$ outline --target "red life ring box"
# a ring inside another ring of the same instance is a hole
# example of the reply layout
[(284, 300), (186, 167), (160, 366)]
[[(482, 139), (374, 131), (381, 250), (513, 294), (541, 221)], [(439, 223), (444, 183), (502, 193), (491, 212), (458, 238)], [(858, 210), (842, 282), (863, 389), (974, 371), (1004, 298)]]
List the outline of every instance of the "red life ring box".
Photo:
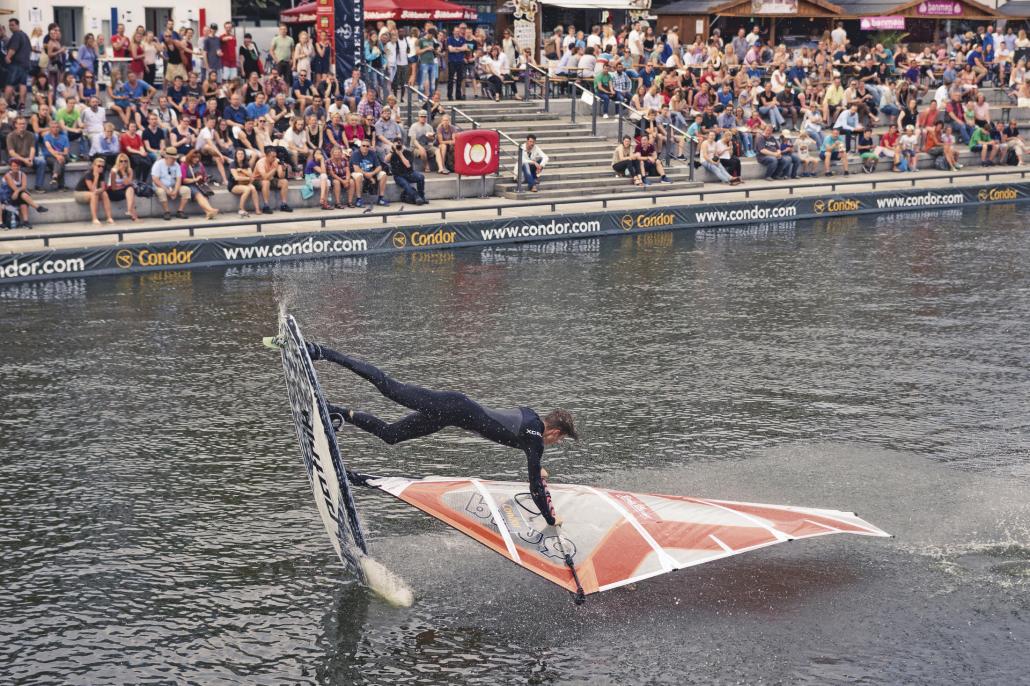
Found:
[(456, 173), (465, 176), (482, 176), (496, 173), (499, 168), (499, 133), (493, 130), (475, 129), (460, 132), (455, 135), (455, 143), (454, 164)]

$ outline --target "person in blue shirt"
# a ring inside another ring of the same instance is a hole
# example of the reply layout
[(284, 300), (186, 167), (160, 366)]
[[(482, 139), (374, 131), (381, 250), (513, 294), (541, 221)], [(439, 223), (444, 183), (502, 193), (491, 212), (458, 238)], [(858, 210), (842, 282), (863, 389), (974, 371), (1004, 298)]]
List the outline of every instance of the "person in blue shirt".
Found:
[(241, 97), (237, 91), (230, 96), (230, 102), (223, 110), (223, 118), (231, 122), (242, 124), (249, 118), (246, 110), (241, 103)]
[(51, 180), (55, 190), (66, 190), (64, 183), (64, 172), (69, 156), (70, 142), (68, 136), (61, 128), (57, 119), (52, 119), (49, 126), (49, 130), (43, 135), (43, 156), (52, 173)]
[(834, 172), (831, 169), (832, 162), (836, 160), (840, 160), (843, 167), (845, 176), (849, 175), (847, 151), (844, 140), (841, 138), (839, 129), (832, 129), (830, 133), (824, 138), (820, 147), (820, 157), (824, 162), (826, 176), (833, 176)]
[(465, 28), (461, 25), (454, 28), (452, 35), (447, 38), (448, 70), (448, 100), (465, 100), (463, 91), (465, 56), (469, 50), (467, 41), (464, 35)]
[(351, 154), (350, 162), (352, 169), (352, 177), (360, 182), (356, 204), (359, 208), (364, 205), (363, 194), (368, 192), (378, 196), (378, 204), (385, 206), (389, 204), (385, 197), (387, 181), (387, 174), (378, 155), (367, 139), (363, 139), (360, 143), (359, 149)]
[(176, 75), (173, 79), (172, 84), (168, 86), (166, 92), (173, 106), (181, 113), (182, 111), (182, 105), (188, 93), (188, 89), (184, 83), (183, 79), (180, 75)]
[(246, 112), (247, 118), (255, 120), (268, 114), (270, 109), (267, 103), (267, 96), (262, 92), (255, 93), (255, 100), (246, 106)]

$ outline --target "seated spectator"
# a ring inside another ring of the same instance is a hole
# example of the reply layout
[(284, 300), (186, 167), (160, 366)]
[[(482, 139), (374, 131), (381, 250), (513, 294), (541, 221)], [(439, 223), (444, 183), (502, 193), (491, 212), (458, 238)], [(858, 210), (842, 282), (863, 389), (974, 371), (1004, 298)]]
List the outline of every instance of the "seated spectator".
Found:
[(412, 152), (404, 147), (402, 140), (398, 137), (394, 142), (386, 157), (386, 162), (390, 165), (391, 173), (395, 181), (402, 191), (401, 196), (402, 201), (411, 202), (417, 205), (424, 205), (428, 202), (425, 196), (425, 175), (414, 169), (414, 156)]
[(825, 137), (820, 148), (820, 158), (825, 162), (825, 176), (834, 176), (835, 172), (831, 171), (832, 161), (841, 161), (844, 170), (843, 172), (845, 176), (849, 175), (848, 162), (848, 155), (846, 145), (844, 141), (841, 137), (841, 132), (836, 129), (832, 129), (830, 133)]
[(208, 114), (204, 120), (204, 125), (198, 133), (193, 148), (199, 153), (201, 160), (208, 159), (213, 161), (221, 177), (221, 182), (228, 186), (228, 178), (225, 168), (225, 163), (230, 161), (229, 157), (224, 154), (218, 143), (216, 130), (217, 114)]
[(385, 159), (393, 148), (393, 142), (403, 137), (403, 131), (398, 123), (393, 118), (393, 112), (388, 108), (383, 108), (380, 118), (376, 121), (374, 126), (375, 138), (375, 148), (381, 159)]
[(145, 179), (149, 177), (149, 170), (151, 163), (142, 138), (139, 133), (136, 123), (131, 121), (119, 138), (119, 146), (121, 153), (127, 154), (133, 169), (136, 179)]
[(997, 162), (1001, 149), (1000, 144), (992, 139), (990, 132), (981, 126), (975, 126), (969, 141), (968, 146), (971, 152), (980, 153), (981, 166), (992, 166)]
[(516, 169), (516, 181), (520, 174), (530, 192), (539, 192), (539, 179), (548, 161), (548, 157), (536, 144), (536, 136), (530, 133), (521, 147), (521, 168)]
[(819, 146), (808, 133), (803, 128), (799, 133), (797, 140), (796, 139), (797, 152), (801, 161), (800, 177), (813, 177), (817, 176), (816, 170), (819, 160), (817, 153)]
[(368, 140), (361, 140), (358, 151), (352, 153), (350, 158), (351, 172), (354, 182), (357, 186), (356, 193), (356, 204), (359, 208), (364, 206), (363, 196), (366, 192), (378, 197), (377, 204), (385, 206), (389, 204), (385, 197), (387, 174), (383, 167), (382, 161)]
[(733, 131), (728, 130), (723, 132), (716, 142), (716, 154), (720, 163), (730, 175), (731, 179), (731, 185), (737, 185), (742, 183), (741, 174), (741, 165), (740, 160), (735, 151), (735, 141)]
[(101, 223), (98, 217), (98, 207), (102, 205), (109, 224), (114, 224), (108, 190), (108, 185), (105, 173), (105, 161), (101, 158), (97, 158), (92, 161), (89, 169), (79, 181), (75, 188), (74, 201), (89, 205), (93, 225), (100, 225)]
[(333, 209), (328, 201), (331, 184), (328, 176), (326, 159), (322, 150), (317, 148), (305, 164), (303, 179), (305, 183), (301, 190), (302, 199), (307, 200), (314, 196), (316, 187), (319, 193), (319, 207), (324, 210)]
[(650, 176), (658, 176), (661, 183), (673, 183), (668, 178), (664, 166), (658, 156), (658, 149), (653, 134), (649, 132), (641, 136), (635, 148), (635, 152), (643, 164), (643, 175), (646, 183), (646, 178)]
[(701, 141), (699, 149), (699, 156), (702, 167), (714, 175), (723, 183), (728, 185), (732, 183), (732, 178), (729, 173), (718, 161), (716, 154), (716, 135), (715, 131), (708, 131)]
[(45, 207), (36, 203), (28, 192), (28, 179), (22, 168), (22, 159), (19, 157), (10, 159), (9, 169), (0, 182), (0, 205), (12, 205), (17, 207), (20, 222), (19, 226), (23, 228), (32, 228), (29, 219), (29, 207), (43, 214), (49, 210)]
[(47, 168), (47, 164), (41, 149), (42, 143), (37, 141), (37, 136), (32, 132), (28, 130), (28, 123), (25, 117), (19, 117), (15, 120), (13, 130), (6, 138), (6, 144), (9, 162), (18, 161), (22, 169), (33, 169), (35, 176), (35, 192), (45, 192), (45, 180)]
[(789, 135), (789, 130), (781, 130), (780, 137), (780, 148), (783, 158), (786, 162), (785, 175), (791, 179), (797, 179), (799, 171), (801, 167), (801, 160), (795, 149), (793, 136)]
[(120, 152), (120, 143), (119, 138), (115, 135), (114, 124), (110, 122), (106, 122), (103, 126), (103, 133), (93, 139), (89, 154), (91, 161), (100, 158), (105, 162), (106, 168), (110, 169)]
[(879, 145), (873, 150), (879, 159), (888, 158), (892, 160), (892, 171), (899, 171), (899, 164), (901, 159), (900, 136), (896, 125), (892, 124), (888, 126), (888, 131), (881, 135)]
[(422, 166), (425, 171), (438, 171), (435, 141), (435, 131), (427, 122), (427, 113), (423, 110), (418, 113), (417, 121), (409, 129), (408, 134), (411, 148), (416, 158), (422, 161)]
[(863, 169), (867, 173), (874, 173), (878, 163), (879, 157), (876, 151), (877, 146), (875, 145), (871, 131), (867, 129), (862, 129), (859, 133), (856, 143), (856, 153), (859, 155)]
[(349, 160), (350, 149), (339, 146), (334, 146), (326, 163), (327, 172), (333, 191), (335, 202), (334, 209), (345, 209), (342, 200), (342, 194), (346, 190), (347, 200), (346, 207), (355, 207), (354, 200), (356, 188), (356, 182), (352, 177)]
[(286, 212), (293, 212), (287, 201), (288, 195), (289, 176), (286, 165), (279, 158), (276, 152), (276, 148), (272, 146), (266, 146), (262, 157), (258, 159), (254, 167), (255, 180), (259, 185), (263, 203), (262, 214), (273, 214), (270, 203), (273, 186), (278, 191), (280, 201), (279, 210)]
[(631, 177), (634, 184), (639, 187), (644, 187), (642, 165), (634, 150), (632, 135), (623, 135), (621, 144), (616, 147), (613, 153), (611, 165), (617, 177)]
[(919, 136), (914, 125), (910, 124), (906, 126), (905, 134), (899, 138), (899, 143), (901, 158), (904, 164), (905, 170), (913, 172), (918, 171), (919, 141)]
[(938, 160), (942, 158), (948, 170), (955, 171), (960, 168), (953, 145), (954, 139), (950, 132), (944, 129), (942, 122), (938, 121), (925, 133), (923, 151), (933, 160), (935, 167), (940, 168)]
[(208, 220), (213, 219), (219, 214), (219, 210), (213, 207), (208, 198), (215, 193), (210, 187), (206, 171), (202, 163), (199, 151), (194, 149), (189, 151), (184, 157), (181, 163), (182, 184), (183, 192), (187, 193), (201, 208)]
[(246, 149), (238, 148), (233, 152), (229, 168), (229, 178), (227, 186), (230, 192), (239, 197), (239, 205), (238, 214), (242, 219), (250, 216), (246, 209), (247, 199), (251, 201), (255, 214), (260, 213), (258, 188), (255, 184), (255, 175), (248, 158)]
[(454, 136), (459, 130), (451, 124), (450, 115), (444, 114), (436, 131), (437, 163), (439, 173), (443, 175), (449, 174), (453, 167), (453, 156)]
[(1026, 145), (1021, 136), (1016, 119), (1010, 119), (1006, 124), (1001, 131), (1002, 139), (1008, 150), (1008, 163), (1011, 164), (1013, 159), (1018, 166), (1024, 165), (1024, 158), (1026, 150)]
[(286, 131), (282, 138), (282, 144), (286, 148), (294, 175), (299, 177), (308, 159), (315, 149), (311, 144), (304, 126), (304, 121), (298, 117), (294, 117), (291, 128)]
[(766, 125), (756, 137), (755, 144), (757, 151), (757, 160), (765, 169), (764, 180), (781, 180), (785, 178), (788, 162), (784, 157), (780, 149), (779, 143), (775, 137), (772, 125)]
[(60, 123), (55, 119), (50, 119), (47, 133), (43, 135), (43, 155), (51, 174), (51, 182), (54, 190), (62, 190), (66, 189), (64, 182), (65, 167), (69, 160), (70, 143), (67, 135), (61, 128)]
[(107, 195), (111, 202), (126, 202), (127, 213), (131, 220), (135, 222), (139, 220), (135, 205), (135, 190), (134, 185), (135, 177), (128, 154), (120, 153), (109, 167)]
[(151, 167), (151, 181), (154, 187), (156, 197), (164, 210), (163, 215), (163, 220), (170, 220), (172, 216), (170, 211), (169, 200), (179, 200), (176, 216), (183, 219), (187, 217), (184, 211), (191, 195), (182, 188), (182, 171), (177, 158), (179, 153), (176, 148), (169, 146), (162, 151), (162, 156)]

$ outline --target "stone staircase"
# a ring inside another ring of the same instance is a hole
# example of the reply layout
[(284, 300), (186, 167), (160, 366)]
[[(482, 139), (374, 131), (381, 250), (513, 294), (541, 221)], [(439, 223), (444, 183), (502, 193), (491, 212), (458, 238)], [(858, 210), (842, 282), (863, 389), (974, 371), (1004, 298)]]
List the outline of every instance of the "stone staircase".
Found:
[[(501, 174), (495, 185), (497, 194), (508, 199), (564, 199), (588, 194), (600, 196), (641, 191), (628, 178), (616, 177), (610, 166), (612, 153), (616, 144), (614, 138), (591, 134), (590, 119), (584, 118), (574, 124), (569, 118), (553, 113), (543, 112), (539, 102), (504, 101), (499, 103), (485, 100), (460, 102), (459, 109), (477, 121), (481, 128), (497, 129), (521, 144), (529, 133), (537, 135), (537, 145), (550, 157), (538, 193), (529, 193), (524, 184), (520, 193), (513, 177), (518, 155), (518, 146), (502, 138)], [(649, 190), (679, 189), (700, 184), (690, 183), (688, 163), (674, 161), (667, 171), (674, 184), (658, 184), (655, 178)], [(462, 128), (469, 126), (468, 121), (459, 115), (451, 118)]]

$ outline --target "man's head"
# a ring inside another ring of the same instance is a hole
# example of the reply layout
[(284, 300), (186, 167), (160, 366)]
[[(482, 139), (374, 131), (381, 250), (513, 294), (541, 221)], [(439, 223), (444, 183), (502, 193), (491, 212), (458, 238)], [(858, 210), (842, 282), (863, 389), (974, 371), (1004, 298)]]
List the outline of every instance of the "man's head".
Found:
[(578, 440), (578, 433), (575, 427), (573, 415), (569, 411), (560, 408), (556, 408), (546, 415), (543, 419), (544, 426), (543, 441), (545, 445), (552, 445), (558, 442), (566, 436), (574, 440)]

